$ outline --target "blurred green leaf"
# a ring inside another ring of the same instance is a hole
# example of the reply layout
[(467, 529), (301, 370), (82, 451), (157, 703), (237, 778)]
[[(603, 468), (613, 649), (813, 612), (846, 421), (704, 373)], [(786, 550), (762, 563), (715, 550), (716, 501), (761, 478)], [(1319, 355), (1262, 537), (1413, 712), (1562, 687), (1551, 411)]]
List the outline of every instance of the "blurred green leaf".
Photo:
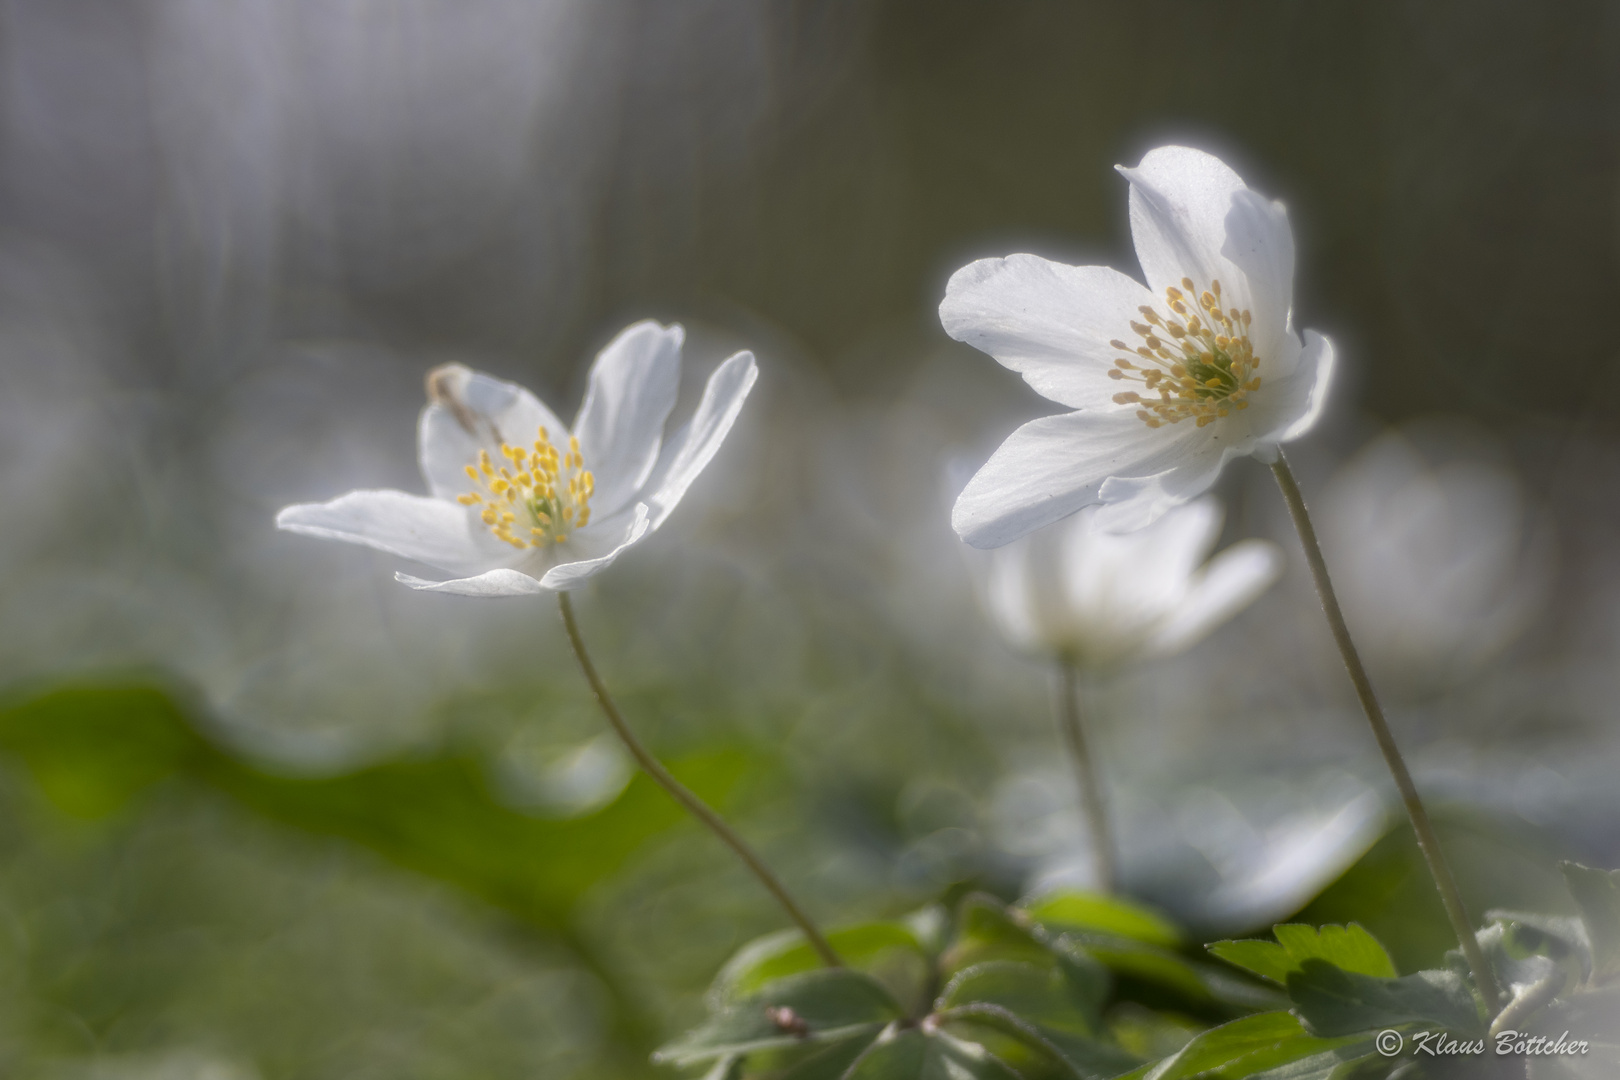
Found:
[(1094, 1037), (1102, 1031), (1098, 1010), (1102, 1002), (1077, 988), (1061, 968), (1011, 961), (987, 961), (956, 973), (935, 1002), (936, 1009), (948, 1009), (971, 1003), (987, 1003), (1005, 1008), (1023, 1019), (1053, 1030)]
[(1620, 872), (1594, 869), (1572, 862), (1562, 862), (1560, 867), (1567, 885), (1579, 908), (1593, 955), (1593, 980), (1601, 983), (1620, 973)]
[(975, 964), (993, 960), (1021, 961), (1040, 964), (1052, 962), (1052, 954), (1048, 947), (1034, 936), (1027, 918), (1015, 909), (1011, 909), (992, 896), (976, 892), (964, 898), (958, 908), (955, 938), (940, 960), (943, 973), (949, 975)]
[[(718, 1005), (756, 992), (767, 983), (794, 974), (821, 968), (823, 962), (797, 929), (786, 929), (760, 938), (746, 945), (727, 962), (716, 977), (710, 991), (711, 1003)], [(886, 955), (899, 951), (927, 965), (931, 958), (909, 926), (902, 922), (880, 921), (837, 929), (827, 933), (828, 940), (845, 963), (859, 971), (880, 965)]]
[(1471, 988), (1461, 976), (1452, 971), (1428, 970), (1397, 979), (1379, 978), (1345, 971), (1322, 959), (1309, 959), (1287, 977), (1287, 989), (1308, 1032), (1325, 1038), (1421, 1022), (1461, 1033), (1476, 1034), (1481, 1031), (1483, 1018)]
[(1066, 930), (1099, 931), (1167, 948), (1179, 947), (1185, 938), (1179, 927), (1154, 910), (1121, 898), (1074, 890), (1058, 890), (1022, 902), (1017, 906), (1037, 922), (1055, 932)]
[(1374, 937), (1357, 923), (1346, 926), (1327, 925), (1318, 929), (1302, 924), (1280, 924), (1274, 928), (1276, 943), (1261, 940), (1219, 941), (1206, 946), (1209, 952), (1219, 958), (1280, 985), (1308, 959), (1322, 959), (1344, 970), (1381, 978), (1394, 978), (1399, 974), (1388, 954)]
[[(564, 930), (583, 891), (618, 870), (644, 842), (684, 820), (683, 811), (640, 773), (612, 803), (587, 816), (561, 821), (531, 816), (503, 804), (490, 786), (482, 760), (458, 751), (385, 762), (341, 775), (313, 778), (278, 775), (247, 762), (209, 738), (164, 689), (139, 685), (120, 687), (74, 687), (51, 691), (0, 712), (0, 751), (21, 759), (47, 799), (66, 813), (83, 818), (103, 817), (127, 807), (145, 788), (176, 774), (211, 787), (261, 815), (310, 833), (338, 837), (363, 845), (397, 864), (459, 886), (543, 929)], [(717, 802), (751, 764), (744, 753), (728, 750), (671, 761), (670, 769), (701, 796)]]
[(684, 1066), (760, 1050), (793, 1047), (813, 1043), (838, 1042), (881, 1029), (884, 1024), (903, 1016), (900, 1007), (881, 984), (861, 973), (839, 968), (803, 973), (773, 982), (751, 997), (723, 1009), (704, 1024), (657, 1051), (655, 1061)]
[(842, 1080), (851, 1065), (873, 1042), (883, 1029), (879, 1026), (854, 1037), (824, 1046), (817, 1046), (807, 1055), (775, 1076), (775, 1080)]
[[(1056, 972), (1044, 972), (1026, 965), (1006, 965), (993, 963), (964, 971), (942, 997), (934, 1019), (957, 1032), (971, 1035), (1023, 1073), (1030, 1073), (1037, 1063), (1025, 1061), (1029, 1050), (1064, 1074), (1089, 1080), (1114, 1076), (1142, 1060), (1087, 1029), (1083, 1017), (1075, 1016)], [(1019, 1056), (1015, 1049), (1003, 1049), (985, 1037), (984, 1028), (1022, 1046), (1025, 1053)], [(1024, 973), (1011, 972), (1010, 968), (1028, 968)]]
[(0, 712), (0, 751), (19, 757), (47, 799), (63, 813), (92, 821), (118, 813), (144, 790), (180, 770), (198, 763), (210, 750), (166, 692), (152, 687), (79, 687), (54, 690)]
[(893, 1024), (866, 1050), (845, 1075), (844, 1080), (1024, 1080), (1016, 1072), (980, 1045), (959, 1039), (937, 1029), (925, 1030), (919, 1027), (903, 1028)]
[(1283, 1004), (1281, 996), (1260, 985), (1231, 975), (1210, 965), (1196, 963), (1171, 950), (1112, 934), (1071, 932), (1061, 935), (1053, 944), (1054, 949), (1068, 956), (1090, 958), (1122, 977), (1139, 980), (1164, 990), (1193, 1008), (1233, 1011), (1250, 1011), (1276, 1008)]
[[(1173, 1056), (1135, 1071), (1122, 1080), (1187, 1080), (1194, 1077), (1224, 1080), (1271, 1075), (1294, 1077), (1326, 1077), (1345, 1064), (1365, 1057), (1373, 1051), (1371, 1040), (1363, 1037), (1329, 1039), (1311, 1036), (1295, 1017), (1285, 1012), (1270, 1012), (1237, 1020), (1200, 1034)], [(1272, 1072), (1287, 1066), (1286, 1074)]]

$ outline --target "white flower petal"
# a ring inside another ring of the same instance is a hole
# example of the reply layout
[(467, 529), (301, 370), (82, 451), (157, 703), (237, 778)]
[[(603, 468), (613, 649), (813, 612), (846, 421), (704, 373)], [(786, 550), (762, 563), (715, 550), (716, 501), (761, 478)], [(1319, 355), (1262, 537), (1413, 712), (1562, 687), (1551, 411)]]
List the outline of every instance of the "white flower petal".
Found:
[(1137, 308), (1154, 303), (1154, 297), (1140, 283), (1108, 267), (1074, 267), (1022, 253), (1006, 257), (979, 260), (957, 271), (950, 280), (939, 310), (943, 327), (950, 336), (982, 350), (1021, 375), (1040, 395), (1072, 408), (1119, 410), (1111, 398), (1121, 387), (1105, 376), (1120, 353), (1108, 343), (1115, 338), (1133, 341), (1129, 323), (1142, 318)]
[(1199, 289), (1208, 288), (1213, 280), (1222, 280), (1224, 297), (1240, 287), (1245, 290), (1238, 307), (1248, 306), (1247, 279), (1223, 253), (1227, 239), (1226, 221), (1235, 195), (1248, 189), (1236, 172), (1212, 155), (1186, 147), (1168, 146), (1151, 150), (1136, 169), (1115, 166), (1130, 182), (1129, 211), (1133, 240), (1148, 286), (1161, 298), (1167, 286), (1181, 287), (1183, 277), (1190, 277)]
[(1076, 412), (1037, 419), (1016, 430), (971, 480), (953, 507), (952, 526), (965, 542), (980, 549), (998, 547), (1098, 501), (1099, 491), (1111, 476), (1161, 473), (1185, 458), (1181, 445), (1161, 429), (1152, 429), (1131, 413)]
[(473, 489), (464, 468), (476, 462), (480, 448), (494, 453), (501, 442), (526, 447), (536, 439), (539, 428), (545, 427), (552, 442), (566, 443), (567, 430), (559, 419), (526, 388), (457, 365), (455, 370), (447, 372), (447, 390), (465, 407), (460, 417), (447, 404), (429, 404), (421, 415), (418, 427), (418, 461), (432, 494), (446, 500)]
[(547, 589), (558, 591), (567, 591), (578, 587), (591, 577), (607, 568), (626, 550), (637, 543), (653, 530), (649, 507), (639, 503), (634, 507), (634, 515), (629, 528), (620, 542), (607, 553), (592, 558), (558, 564), (547, 571), (539, 583)]
[(1194, 433), (1184, 438), (1180, 459), (1172, 467), (1153, 473), (1113, 476), (1104, 481), (1098, 493), (1097, 527), (1108, 532), (1131, 532), (1151, 526), (1169, 511), (1201, 495), (1212, 486), (1226, 462), (1249, 451), (1249, 441), (1236, 444), (1224, 442), (1215, 431), (1218, 424), (1204, 430), (1210, 434)]
[(1246, 607), (1277, 580), (1285, 566), (1281, 549), (1268, 541), (1253, 539), (1239, 542), (1219, 553), (1194, 580), (1193, 586), (1151, 640), (1149, 653), (1165, 657), (1186, 649)]
[(1284, 205), (1246, 189), (1234, 193), (1225, 221), (1226, 240), (1221, 253), (1246, 276), (1251, 297), (1251, 343), (1270, 377), (1282, 377), (1290, 374), (1298, 350), (1285, 347), (1290, 343), (1297, 344), (1291, 331), (1291, 310), (1295, 255), (1292, 235)]
[(642, 489), (641, 497), (650, 507), (650, 528), (657, 529), (683, 497), (687, 489), (713, 457), (731, 428), (757, 378), (757, 367), (752, 352), (744, 351), (734, 355), (719, 366), (709, 378), (702, 398), (691, 420), (665, 443), (657, 463)]
[(1254, 457), (1268, 463), (1276, 460), (1276, 446), (1304, 436), (1318, 421), (1324, 408), (1333, 373), (1334, 353), (1331, 341), (1315, 331), (1306, 330), (1305, 343), (1294, 371), (1286, 377), (1265, 384), (1250, 399), (1252, 404), (1247, 419), (1255, 434)]
[(465, 508), (447, 501), (390, 490), (358, 490), (321, 504), (302, 504), (286, 507), (276, 516), (277, 527), (295, 533), (367, 546), (435, 567), (450, 573), (474, 573), (501, 562), (505, 546), (476, 524)]
[(641, 488), (658, 459), (664, 424), (677, 399), (684, 329), (677, 324), (666, 328), (650, 320), (629, 326), (601, 351), (591, 369), (588, 388), (574, 427), (586, 465), (596, 478), (592, 512), (610, 514), (626, 506)]
[(437, 592), (453, 595), (490, 598), (542, 595), (552, 591), (531, 576), (511, 568), (497, 568), (475, 576), (435, 582), (396, 571), (395, 580), (419, 591)]

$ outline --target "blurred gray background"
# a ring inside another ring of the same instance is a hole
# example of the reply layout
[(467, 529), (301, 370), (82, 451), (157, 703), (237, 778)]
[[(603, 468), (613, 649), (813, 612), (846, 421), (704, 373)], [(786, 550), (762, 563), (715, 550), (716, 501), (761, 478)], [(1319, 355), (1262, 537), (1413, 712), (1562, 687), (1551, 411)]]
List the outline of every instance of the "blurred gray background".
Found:
[[(275, 510), (363, 486), (418, 490), (413, 428), (425, 370), (451, 359), (524, 383), (569, 417), (594, 351), (635, 318), (686, 323), (688, 396), (729, 350), (755, 349), (762, 381), (724, 451), (667, 527), (581, 598), (600, 664), (662, 752), (736, 751), (746, 764), (728, 806), (828, 921), (894, 913), (965, 882), (1013, 894), (1034, 880), (1084, 880), (1086, 856), (1048, 718), (1048, 672), (1004, 648), (983, 623), (948, 515), (951, 481), (1021, 421), (1051, 409), (1009, 372), (942, 335), (934, 312), (950, 272), (974, 258), (1020, 251), (1136, 272), (1116, 165), (1170, 141), (1212, 150), (1289, 207), (1299, 253), (1295, 321), (1333, 336), (1343, 362), (1328, 421), (1296, 453), (1350, 609), (1425, 785), (1447, 806), (1477, 905), (1559, 903), (1550, 867), (1559, 854), (1620, 863), (1616, 736), (1620, 427), (1614, 317), (1620, 265), (1620, 7), (1610, 3), (774, 3), (593, 0), (4, 0), (0, 23), (0, 677), (17, 695), (65, 681), (152, 678), (179, 689), (225, 746), (281, 776), (314, 777), (466, 747), (511, 808), (556, 820), (591, 814), (619, 796), (629, 772), (600, 734), (549, 606), (413, 595), (390, 580), (397, 560), (274, 532)], [(641, 1075), (645, 1042), (697, 1016), (702, 984), (731, 948), (778, 925), (767, 901), (695, 830), (663, 833), (590, 888), (567, 932), (515, 930), (478, 901), (341, 843), (281, 831), (214, 797), (172, 786), (112, 824), (62, 824), (7, 765), (0, 898), (11, 961), (0, 983), (0, 1062), (21, 1076), (258, 1077)], [(1215, 933), (1289, 916), (1352, 863), (1373, 876), (1400, 862), (1384, 833), (1383, 783), (1265, 471), (1241, 461), (1222, 481), (1227, 537), (1274, 536), (1297, 565), (1255, 608), (1192, 653), (1091, 688), (1125, 830), (1127, 885)], [(1407, 901), (1390, 869), (1378, 890), (1328, 893), (1315, 915), (1368, 920)], [(1441, 927), (1391, 942), (1402, 962), (1433, 959)]]

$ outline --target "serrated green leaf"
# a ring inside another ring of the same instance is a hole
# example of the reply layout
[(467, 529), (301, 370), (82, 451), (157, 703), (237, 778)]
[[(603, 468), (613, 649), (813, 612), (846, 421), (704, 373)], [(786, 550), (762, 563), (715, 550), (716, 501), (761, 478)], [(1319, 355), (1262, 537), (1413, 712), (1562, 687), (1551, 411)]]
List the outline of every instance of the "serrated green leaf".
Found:
[[(710, 987), (711, 1008), (753, 994), (769, 982), (797, 973), (821, 968), (823, 962), (797, 929), (788, 929), (764, 936), (744, 946), (724, 965)], [(885, 953), (899, 951), (915, 957), (922, 965), (929, 962), (928, 953), (908, 925), (898, 922), (885, 921), (861, 924), (830, 931), (826, 936), (845, 964), (857, 969), (867, 969)]]
[(1295, 1017), (1285, 1012), (1270, 1012), (1237, 1020), (1200, 1034), (1176, 1054), (1132, 1075), (1143, 1080), (1186, 1080), (1193, 1077), (1224, 1080), (1264, 1076), (1272, 1077), (1293, 1076), (1298, 1069), (1298, 1076), (1326, 1076), (1344, 1063), (1365, 1057), (1372, 1045), (1362, 1036), (1328, 1039), (1310, 1035)]
[(1299, 924), (1280, 924), (1274, 928), (1276, 943), (1259, 940), (1221, 941), (1205, 946), (1212, 955), (1280, 985), (1308, 959), (1324, 960), (1344, 970), (1380, 978), (1396, 978), (1398, 972), (1384, 947), (1358, 923), (1345, 926), (1327, 925), (1317, 928)]
[(754, 996), (724, 1008), (701, 1026), (655, 1052), (655, 1060), (685, 1066), (759, 1050), (851, 1039), (901, 1017), (901, 1010), (886, 989), (868, 975), (840, 968), (798, 974), (769, 984)]
[(1177, 948), (1183, 943), (1184, 936), (1180, 928), (1155, 910), (1120, 898), (1075, 890), (1057, 890), (1021, 902), (1018, 907), (1038, 923), (1056, 932), (1071, 930), (1102, 932), (1166, 948)]
[(1373, 1031), (1410, 1023), (1422, 1023), (1474, 1036), (1483, 1029), (1481, 1011), (1465, 979), (1453, 971), (1431, 970), (1392, 980), (1345, 971), (1321, 959), (1309, 959), (1287, 977), (1287, 990), (1306, 1029), (1316, 1036), (1331, 1037)]
[(1559, 864), (1568, 888), (1577, 903), (1593, 954), (1593, 981), (1602, 983), (1620, 974), (1620, 872), (1599, 870), (1571, 862)]
[(891, 1024), (856, 1061), (842, 1080), (1024, 1080), (1017, 1073), (981, 1046), (954, 1037), (938, 1029), (926, 1030), (920, 1027), (903, 1028)]

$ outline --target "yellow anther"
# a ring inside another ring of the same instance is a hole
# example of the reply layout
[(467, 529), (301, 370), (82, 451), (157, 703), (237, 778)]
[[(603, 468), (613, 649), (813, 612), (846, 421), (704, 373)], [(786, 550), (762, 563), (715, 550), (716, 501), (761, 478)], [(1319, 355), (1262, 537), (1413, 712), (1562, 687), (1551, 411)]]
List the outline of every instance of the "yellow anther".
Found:
[(1110, 346), (1121, 351), (1128, 351), (1130, 347), (1124, 342), (1116, 339), (1110, 341)]
[(1149, 326), (1132, 321), (1129, 325), (1133, 331), (1140, 336), (1148, 336), (1152, 332)]
[(483, 501), (482, 497), (476, 493), (468, 493), (457, 497), (457, 501), (463, 505), (469, 506), (478, 504)]
[(1123, 380), (1127, 377), (1124, 371), (1117, 368), (1108, 370), (1108, 376), (1115, 380)]
[(1112, 400), (1116, 403), (1123, 404), (1139, 403), (1141, 399), (1139, 394), (1133, 391), (1126, 391), (1114, 395)]
[(1190, 278), (1184, 277), (1181, 282), (1183, 289), (1185, 289), (1187, 293), (1192, 293), (1196, 292), (1196, 288), (1193, 282)]
[[(564, 527), (583, 528), (590, 519), (589, 501), (594, 491), (594, 475), (583, 468), (584, 462), (578, 439), (570, 436), (568, 452), (562, 453), (550, 442), (547, 430), (539, 426), (532, 450), (505, 444), (478, 451), (475, 463), (464, 468), (476, 490), (455, 497), (458, 504), (470, 507), (482, 505), (479, 518), (495, 537), (520, 549), (541, 548), (568, 539)], [(494, 465), (494, 453), (510, 463), (511, 467)]]

